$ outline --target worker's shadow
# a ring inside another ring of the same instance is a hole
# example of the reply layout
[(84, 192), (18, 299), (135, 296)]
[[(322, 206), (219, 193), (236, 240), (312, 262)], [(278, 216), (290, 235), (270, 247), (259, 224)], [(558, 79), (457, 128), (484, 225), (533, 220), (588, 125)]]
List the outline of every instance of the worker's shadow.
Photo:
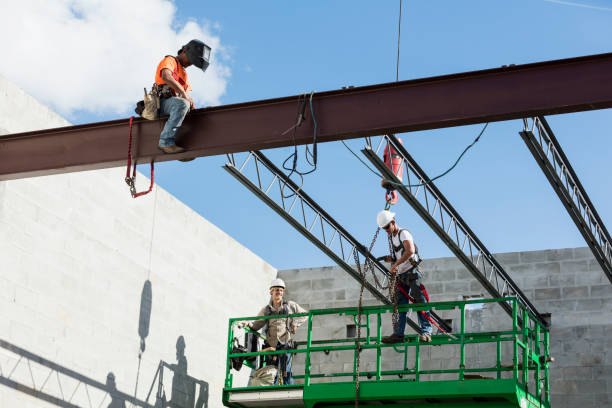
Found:
[[(173, 371), (172, 386), (172, 391), (171, 398), (167, 406), (173, 408), (208, 408), (209, 386), (207, 382), (192, 377), (187, 374), (187, 359), (185, 355), (185, 350), (186, 344), (183, 336), (179, 336), (176, 343), (176, 352), (177, 364), (168, 364), (168, 368)], [(198, 397), (196, 401), (196, 389)]]

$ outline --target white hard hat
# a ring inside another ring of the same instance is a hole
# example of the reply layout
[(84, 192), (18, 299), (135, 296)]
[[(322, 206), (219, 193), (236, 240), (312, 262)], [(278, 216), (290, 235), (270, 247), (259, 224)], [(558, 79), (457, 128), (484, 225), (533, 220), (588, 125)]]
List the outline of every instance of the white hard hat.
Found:
[(270, 283), (270, 288), (277, 287), (285, 288), (285, 284), (283, 280), (279, 278), (272, 280), (271, 285)]
[(395, 213), (391, 212), (387, 210), (383, 210), (378, 213), (377, 218), (377, 223), (380, 228), (382, 228), (386, 226), (394, 219)]

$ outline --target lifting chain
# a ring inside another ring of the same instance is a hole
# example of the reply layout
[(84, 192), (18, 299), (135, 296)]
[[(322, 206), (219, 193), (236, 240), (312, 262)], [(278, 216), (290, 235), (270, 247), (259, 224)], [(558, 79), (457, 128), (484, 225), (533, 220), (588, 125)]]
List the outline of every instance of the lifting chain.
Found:
[[(361, 340), (361, 323), (363, 295), (367, 274), (369, 268), (377, 287), (384, 290), (389, 289), (389, 299), (393, 305), (393, 327), (397, 327), (398, 314), (397, 293), (395, 289), (397, 284), (397, 274), (391, 274), (387, 287), (379, 281), (373, 267), (374, 260), (368, 257), (365, 258), (363, 268), (361, 266), (358, 252), (355, 247), (354, 254), (355, 264), (361, 280), (360, 294), (359, 298), (357, 320), (357, 334), (356, 379), (355, 408), (359, 408), (359, 391)], [(381, 229), (379, 226), (376, 231), (367, 252), (370, 255)], [(389, 241), (389, 249), (392, 250), (390, 239)]]

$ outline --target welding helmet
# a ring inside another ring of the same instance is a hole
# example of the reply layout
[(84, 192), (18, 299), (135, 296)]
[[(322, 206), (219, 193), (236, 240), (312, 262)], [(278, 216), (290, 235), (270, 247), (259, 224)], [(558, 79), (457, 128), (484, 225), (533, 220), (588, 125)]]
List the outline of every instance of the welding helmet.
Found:
[(185, 51), (188, 60), (192, 64), (201, 69), (205, 71), (209, 65), (210, 59), (211, 48), (199, 40), (195, 39), (190, 41), (182, 47), (181, 51)]

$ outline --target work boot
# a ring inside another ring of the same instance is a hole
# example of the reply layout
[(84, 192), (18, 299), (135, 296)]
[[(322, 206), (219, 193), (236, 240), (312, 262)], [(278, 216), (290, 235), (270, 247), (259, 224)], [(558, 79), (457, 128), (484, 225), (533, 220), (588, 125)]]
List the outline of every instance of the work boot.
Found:
[(432, 340), (431, 335), (427, 333), (426, 333), (419, 335), (419, 340), (422, 342), (431, 342)]
[(381, 340), (383, 344), (391, 344), (400, 343), (404, 341), (404, 336), (393, 333), (391, 336), (386, 337)]
[(175, 145), (165, 146), (158, 146), (159, 150), (167, 154), (174, 154), (184, 152), (185, 150), (184, 148), (174, 144)]

